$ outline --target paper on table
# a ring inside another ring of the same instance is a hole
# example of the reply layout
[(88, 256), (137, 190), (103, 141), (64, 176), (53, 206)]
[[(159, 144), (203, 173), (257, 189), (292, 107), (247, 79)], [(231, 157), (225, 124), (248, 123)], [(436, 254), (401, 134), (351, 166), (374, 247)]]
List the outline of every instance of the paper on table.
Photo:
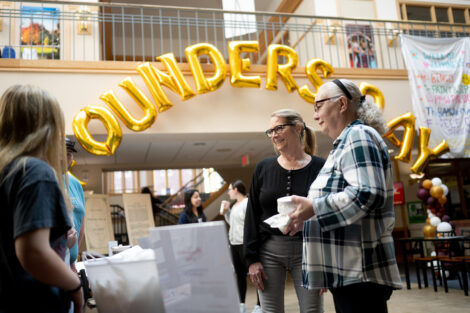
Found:
[(224, 222), (212, 222), (160, 227), (150, 229), (150, 241), (155, 253), (163, 295), (166, 313), (182, 313), (186, 312), (199, 313), (239, 313), (239, 300)]

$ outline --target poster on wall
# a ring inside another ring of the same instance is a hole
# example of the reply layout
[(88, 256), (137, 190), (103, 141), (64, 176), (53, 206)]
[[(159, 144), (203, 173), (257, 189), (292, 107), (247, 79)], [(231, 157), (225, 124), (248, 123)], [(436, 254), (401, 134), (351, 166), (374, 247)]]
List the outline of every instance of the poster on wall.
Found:
[(376, 50), (374, 44), (373, 36), (373, 32), (370, 25), (350, 24), (346, 24), (346, 32), (349, 56), (350, 66), (352, 68), (377, 68), (376, 54)]
[(410, 224), (423, 223), (427, 220), (426, 219), (424, 203), (420, 201), (415, 201), (417, 202), (408, 202), (406, 203), (408, 214), (408, 219)]
[(402, 52), (408, 73), (412, 99), (413, 112), (416, 119), (416, 127), (426, 127), (432, 130), (429, 139), (429, 147), (433, 148), (443, 140), (448, 143), (450, 151), (439, 158), (470, 158), (470, 38), (428, 38), (416, 36), (401, 35)]
[(22, 6), (21, 9), (20, 48), (21, 58), (34, 60), (43, 59), (60, 59), (60, 33), (59, 10), (55, 8), (27, 6)]

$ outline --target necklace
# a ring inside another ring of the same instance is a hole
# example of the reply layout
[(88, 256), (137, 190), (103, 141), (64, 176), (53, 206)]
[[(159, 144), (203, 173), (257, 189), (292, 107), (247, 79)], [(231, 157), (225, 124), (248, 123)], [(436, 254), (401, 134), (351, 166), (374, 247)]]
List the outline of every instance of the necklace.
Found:
[(304, 155), (301, 160), (296, 160), (290, 161), (288, 160), (284, 157), (281, 159), (283, 167), (287, 169), (292, 170), (300, 169), (306, 166), (309, 162), (309, 157)]

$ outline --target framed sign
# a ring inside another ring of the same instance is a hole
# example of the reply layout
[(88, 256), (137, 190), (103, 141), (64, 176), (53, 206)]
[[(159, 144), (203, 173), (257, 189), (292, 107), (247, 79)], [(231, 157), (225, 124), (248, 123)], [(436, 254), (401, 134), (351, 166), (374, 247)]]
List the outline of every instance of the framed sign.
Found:
[(111, 217), (111, 214), (108, 195), (100, 194), (94, 194), (92, 195), (85, 195), (85, 208), (86, 212), (85, 219), (85, 230), (86, 250), (103, 254), (108, 254), (108, 241), (114, 241), (114, 235)]
[(20, 37), (20, 46), (21, 58), (26, 59), (56, 59), (56, 60), (60, 59), (60, 33), (59, 12), (58, 8), (27, 6), (21, 6)]
[(350, 65), (351, 68), (377, 68), (377, 64), (376, 51), (374, 44), (372, 27), (369, 25), (351, 24), (346, 25), (346, 30), (348, 49), (349, 53)]
[(149, 237), (149, 229), (155, 227), (152, 210), (151, 200), (149, 194), (123, 194), (122, 196), (126, 220), (129, 242), (132, 245), (138, 245), (138, 239), (144, 237)]
[(408, 214), (408, 219), (410, 224), (424, 223), (426, 220), (425, 210), (424, 203), (420, 201), (415, 201), (417, 202), (408, 202), (406, 203)]
[(393, 185), (394, 191), (394, 205), (402, 205), (405, 203), (404, 194), (404, 190), (403, 183), (401, 182), (394, 182), (394, 187)]

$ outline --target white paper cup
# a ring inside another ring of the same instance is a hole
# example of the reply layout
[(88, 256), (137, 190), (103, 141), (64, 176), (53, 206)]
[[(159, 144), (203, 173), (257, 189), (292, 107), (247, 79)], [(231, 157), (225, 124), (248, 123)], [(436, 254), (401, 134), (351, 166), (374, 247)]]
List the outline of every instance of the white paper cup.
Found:
[(225, 206), (229, 206), (230, 204), (230, 202), (226, 200), (222, 200), (220, 208), (220, 214), (223, 215), (224, 213)]
[(285, 196), (287, 197), (278, 198), (277, 200), (278, 210), (279, 214), (284, 215), (288, 215), (294, 211), (296, 207), (296, 206), (292, 201), (292, 197), (290, 196)]

